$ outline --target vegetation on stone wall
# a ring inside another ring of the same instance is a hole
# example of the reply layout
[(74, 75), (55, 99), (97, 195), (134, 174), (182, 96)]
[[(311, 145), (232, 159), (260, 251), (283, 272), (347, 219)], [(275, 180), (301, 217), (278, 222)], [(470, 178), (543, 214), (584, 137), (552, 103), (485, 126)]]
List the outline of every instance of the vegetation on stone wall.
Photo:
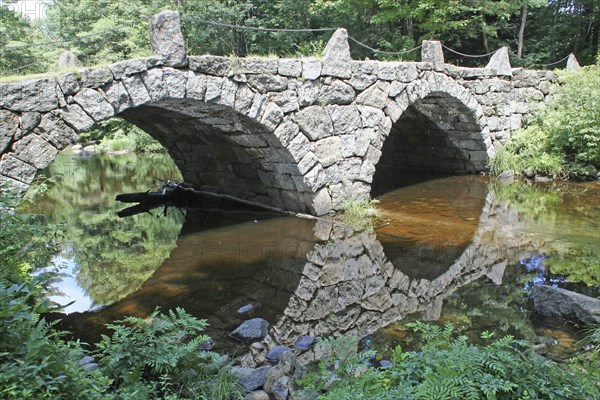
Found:
[(591, 177), (595, 178), (600, 167), (600, 57), (597, 63), (575, 71), (560, 72), (561, 84), (553, 94), (553, 99), (527, 127), (516, 133), (495, 156), (491, 161), (491, 172), (497, 174), (510, 169), (528, 176), (539, 175), (558, 177)]

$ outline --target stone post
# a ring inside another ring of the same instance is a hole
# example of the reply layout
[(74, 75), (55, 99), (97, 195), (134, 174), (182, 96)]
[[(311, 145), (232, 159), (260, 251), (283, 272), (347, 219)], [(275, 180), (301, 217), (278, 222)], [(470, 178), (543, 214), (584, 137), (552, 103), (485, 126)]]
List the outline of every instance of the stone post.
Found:
[(437, 41), (429, 40), (425, 40), (422, 42), (421, 55), (421, 62), (427, 62), (433, 64), (436, 70), (441, 70), (444, 66), (444, 57), (441, 42)]
[(512, 76), (512, 69), (509, 58), (508, 47), (504, 46), (497, 50), (492, 56), (489, 62), (485, 68), (488, 69), (495, 69), (498, 75), (508, 76)]
[(62, 51), (59, 56), (58, 65), (59, 69), (64, 69), (72, 67), (82, 67), (83, 64), (81, 62), (77, 57), (77, 56), (70, 51), (66, 50)]
[(165, 10), (152, 17), (150, 28), (150, 40), (151, 48), (154, 53), (163, 57), (166, 66), (179, 67), (187, 65), (187, 61), (184, 38), (181, 30), (179, 12), (169, 10)]
[(350, 51), (348, 41), (348, 35), (346, 29), (342, 28), (338, 28), (334, 33), (328, 42), (323, 53), (323, 60), (322, 75), (349, 79), (352, 76), (351, 59)]
[(577, 70), (581, 68), (576, 57), (573, 53), (571, 53), (568, 58), (567, 62), (566, 69), (570, 71), (573, 71)]

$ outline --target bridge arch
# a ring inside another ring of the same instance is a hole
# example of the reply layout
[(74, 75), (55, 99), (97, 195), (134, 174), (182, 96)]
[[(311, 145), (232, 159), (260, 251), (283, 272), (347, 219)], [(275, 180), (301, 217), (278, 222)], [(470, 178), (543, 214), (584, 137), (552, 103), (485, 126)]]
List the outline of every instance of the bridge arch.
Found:
[(397, 110), (391, 117), (392, 124), (388, 131), (381, 132), (384, 138), (378, 149), (381, 155), (376, 165), (370, 194), (376, 196), (397, 187), (399, 183), (405, 180), (407, 174), (465, 174), (488, 171), (487, 161), (495, 153), (483, 108), (471, 93), (454, 80), (443, 74), (433, 71), (423, 73), (422, 78), (409, 84), (403, 92), (396, 98)]
[(341, 209), (348, 198), (366, 199), (387, 189), (381, 183), (392, 184), (395, 176), (418, 171), (469, 173), (485, 170), (487, 160), (531, 111), (531, 100), (543, 101), (550, 92), (554, 77), (544, 72), (523, 70), (511, 76), (488, 68), (463, 68), (429, 62), (352, 61), (343, 29), (334, 36), (323, 59), (264, 59), (192, 56), (171, 67), (162, 56), (121, 61), (106, 67), (88, 68), (54, 77), (0, 84), (0, 180), (26, 190), (39, 169), (45, 168), (58, 152), (99, 121), (118, 116), (136, 124), (161, 141), (168, 149), (186, 179), (193, 184), (286, 209), (321, 215)]

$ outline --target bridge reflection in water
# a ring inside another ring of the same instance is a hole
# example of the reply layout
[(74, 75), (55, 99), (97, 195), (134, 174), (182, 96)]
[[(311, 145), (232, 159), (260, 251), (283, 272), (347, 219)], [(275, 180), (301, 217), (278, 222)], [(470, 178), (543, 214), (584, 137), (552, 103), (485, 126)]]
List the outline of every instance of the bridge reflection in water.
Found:
[[(358, 232), (341, 222), (327, 219), (270, 218), (254, 215), (234, 216), (202, 211), (189, 212), (176, 246), (169, 257), (140, 289), (100, 311), (70, 314), (63, 323), (80, 332), (101, 332), (101, 325), (127, 315), (147, 316), (158, 305), (164, 310), (180, 306), (199, 317), (208, 319), (210, 326), (207, 332), (216, 340), (217, 348), (231, 350), (237, 345), (226, 335), (245, 319), (258, 316), (267, 319), (281, 340), (293, 342), (300, 334), (321, 337), (339, 333), (363, 337), (414, 312), (421, 312), (427, 321), (439, 318), (444, 299), (462, 286), (485, 275), (500, 285), (506, 265), (534, 252), (536, 244), (519, 236), (519, 219), (508, 206), (497, 201), (488, 190), (486, 180), (478, 177), (456, 177), (440, 182), (427, 182), (407, 187), (382, 196), (382, 206), (387, 224), (377, 229)], [(236, 310), (250, 303), (254, 308), (242, 316)], [(309, 352), (303, 355), (308, 359), (315, 356)], [(239, 222), (231, 226), (231, 217)], [(95, 337), (83, 337), (92, 342)], [(201, 224), (205, 230), (196, 231)]]

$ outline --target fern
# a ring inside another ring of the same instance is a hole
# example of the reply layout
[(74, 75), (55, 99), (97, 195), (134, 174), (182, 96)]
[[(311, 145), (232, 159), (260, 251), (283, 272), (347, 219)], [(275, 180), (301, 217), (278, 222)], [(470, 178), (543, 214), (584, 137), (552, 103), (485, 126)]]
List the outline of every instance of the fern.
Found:
[[(335, 381), (329, 381), (330, 386), (319, 399), (425, 399), (429, 400), (529, 399), (600, 399), (598, 385), (592, 373), (578, 374), (535, 355), (523, 353), (525, 343), (508, 336), (493, 341), (487, 345), (476, 347), (469, 343), (464, 336), (455, 337), (455, 329), (450, 323), (442, 327), (417, 322), (410, 325), (426, 343), (417, 351), (405, 351), (399, 346), (394, 349), (392, 356), (393, 367), (382, 370), (371, 368), (359, 376), (352, 374), (352, 369), (338, 374)], [(339, 337), (334, 341), (337, 348), (345, 348)], [(335, 357), (327, 359), (328, 366), (335, 362)], [(353, 357), (354, 360), (361, 360), (360, 354)], [(492, 335), (486, 334), (486, 339), (491, 339)], [(356, 343), (353, 338), (349, 343)], [(322, 371), (329, 371), (323, 367)]]

